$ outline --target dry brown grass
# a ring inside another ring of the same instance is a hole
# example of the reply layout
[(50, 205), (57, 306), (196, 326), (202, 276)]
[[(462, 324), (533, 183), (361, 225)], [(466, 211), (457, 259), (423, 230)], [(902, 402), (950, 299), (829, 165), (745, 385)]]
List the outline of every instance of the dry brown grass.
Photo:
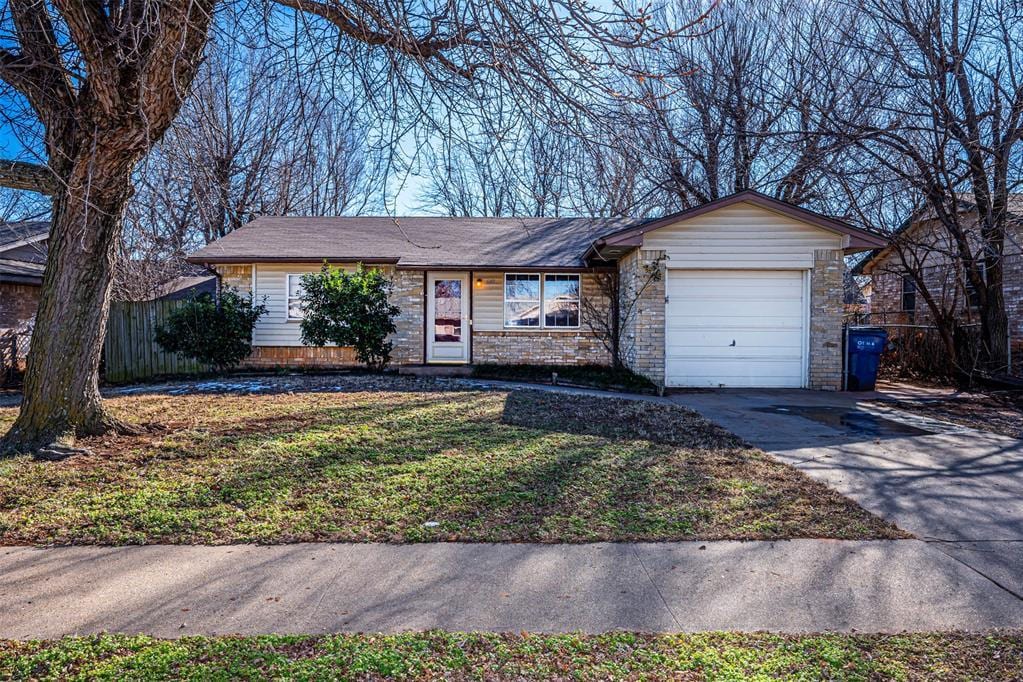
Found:
[[(152, 427), (147, 435), (97, 438), (85, 443), (95, 453), (54, 464), (23, 457), (0, 461), (0, 544), (204, 543), (326, 541), (520, 541), (557, 542), (812, 538), (872, 539), (907, 536), (847, 499), (679, 406), (545, 393), (454, 390), (395, 380), (368, 388), (355, 382), (343, 392), (195, 395), (126, 395), (108, 400), (117, 416)], [(0, 429), (14, 419), (13, 408), (0, 409)]]

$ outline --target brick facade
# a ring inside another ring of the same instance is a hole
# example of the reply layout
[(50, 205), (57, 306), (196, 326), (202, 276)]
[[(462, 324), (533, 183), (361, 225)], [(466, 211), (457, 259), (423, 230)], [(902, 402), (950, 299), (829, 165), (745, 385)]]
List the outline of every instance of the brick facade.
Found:
[(255, 346), (250, 356), (242, 363), (242, 367), (252, 369), (272, 369), (281, 367), (331, 369), (352, 367), (359, 365), (353, 348), (345, 347), (281, 346)]
[(0, 329), (11, 329), (18, 328), (34, 318), (38, 306), (40, 291), (40, 287), (35, 285), (10, 283), (0, 283)]
[[(622, 341), (627, 367), (663, 388), (665, 380), (665, 316), (666, 260), (664, 251), (639, 249), (621, 258), (618, 271), (623, 299), (628, 302), (649, 279), (639, 298), (630, 319), (623, 322)], [(471, 341), (472, 362), (508, 364), (610, 364), (611, 358), (603, 343), (584, 323), (581, 329), (568, 331), (538, 330), (473, 330)], [(810, 307), (809, 388), (832, 390), (840, 389), (842, 367), (841, 340), (844, 262), (840, 251), (817, 251), (810, 279)], [(392, 270), (392, 301), (402, 310), (395, 322), (398, 329), (393, 338), (392, 365), (420, 364), (424, 363), (425, 272), (416, 270)], [(257, 346), (243, 366), (266, 369), (285, 366), (327, 368), (351, 367), (358, 364), (352, 349), (293, 346)], [(219, 267), (224, 284), (246, 293), (251, 290), (252, 268), (246, 264)], [(583, 277), (583, 297), (590, 301), (601, 295), (596, 278)], [(658, 276), (650, 280), (651, 267), (657, 270)]]
[(472, 362), (477, 363), (569, 365), (576, 364), (597, 364), (606, 365), (610, 363), (609, 354), (601, 341), (586, 329), (575, 331), (474, 331), (472, 335)]
[[(402, 310), (395, 320), (397, 331), (391, 338), (393, 345), (392, 364), (419, 364), (423, 363), (424, 275), (422, 271), (395, 270), (388, 268), (384, 272), (391, 277), (393, 288), (390, 300)], [(243, 368), (262, 369), (281, 367), (347, 368), (360, 365), (352, 348), (292, 346), (255, 346), (251, 355), (241, 364)], [(252, 293), (252, 265), (217, 265), (223, 286), (232, 288), (244, 294)]]
[(229, 287), (243, 294), (252, 294), (252, 265), (219, 265), (215, 267), (221, 279), (221, 284), (225, 287)]
[(814, 253), (814, 266), (810, 273), (809, 358), (808, 388), (820, 390), (840, 390), (842, 386), (842, 324), (844, 308), (843, 297), (844, 259), (841, 251), (819, 250)]
[[(633, 251), (620, 260), (619, 267), (621, 298), (626, 302), (639, 298), (629, 319), (622, 320), (622, 344), (625, 364), (635, 372), (649, 379), (661, 389), (665, 385), (665, 252), (658, 250), (639, 250)], [(650, 281), (650, 268), (657, 268), (660, 276)]]
[[(954, 311), (958, 318), (965, 323), (978, 323), (977, 312), (967, 304), (966, 288), (960, 270), (945, 254), (955, 251), (941, 241), (947, 238), (939, 227), (924, 221), (914, 228), (914, 242), (919, 258), (924, 264), (921, 271), (927, 290), (941, 308)], [(871, 265), (872, 292), (869, 304), (870, 324), (929, 324), (932, 316), (922, 294), (917, 293), (915, 311), (911, 313), (903, 310), (902, 289), (904, 269), (897, 254), (890, 253), (877, 258)], [(1015, 223), (1008, 226), (1003, 261), (1003, 292), (1008, 320), (1012, 372), (1023, 375), (1023, 246), (1023, 224)]]

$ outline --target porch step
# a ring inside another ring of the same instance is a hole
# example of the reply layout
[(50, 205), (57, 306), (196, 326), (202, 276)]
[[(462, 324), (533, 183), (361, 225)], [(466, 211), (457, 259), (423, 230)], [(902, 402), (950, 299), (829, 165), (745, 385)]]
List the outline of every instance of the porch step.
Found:
[(442, 376), (471, 376), (472, 372), (472, 365), (457, 364), (459, 365), (403, 365), (398, 368), (399, 375), (409, 375), (425, 377)]

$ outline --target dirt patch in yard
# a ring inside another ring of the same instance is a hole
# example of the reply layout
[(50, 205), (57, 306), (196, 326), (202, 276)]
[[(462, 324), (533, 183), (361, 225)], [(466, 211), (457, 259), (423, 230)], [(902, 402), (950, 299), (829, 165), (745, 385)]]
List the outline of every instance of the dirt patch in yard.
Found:
[[(481, 391), (419, 380), (383, 379), (346, 381), (335, 376), (328, 385), (305, 392), (262, 390), (256, 393), (129, 392), (108, 399), (108, 406), (118, 417), (155, 426), (142, 436), (113, 436), (85, 440), (93, 454), (58, 463), (34, 461), (25, 456), (0, 461), (0, 544), (273, 543), (308, 541), (384, 541), (563, 542), (813, 538), (872, 539), (908, 536), (836, 492), (745, 443), (691, 411), (673, 405), (532, 391)], [(15, 409), (0, 409), (0, 430), (14, 420)]]
[(875, 401), (879, 405), (896, 408), (910, 413), (1023, 440), (1023, 396), (995, 394), (970, 394), (968, 395), (938, 399), (904, 400), (891, 400)]

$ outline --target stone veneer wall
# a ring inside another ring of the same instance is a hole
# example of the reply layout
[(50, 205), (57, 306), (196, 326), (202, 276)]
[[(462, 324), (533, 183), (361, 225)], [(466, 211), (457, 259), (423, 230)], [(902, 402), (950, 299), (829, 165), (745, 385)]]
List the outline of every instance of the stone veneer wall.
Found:
[(0, 329), (17, 328), (34, 317), (38, 306), (40, 291), (40, 287), (35, 285), (8, 283), (0, 283)]
[(395, 270), (392, 275), (393, 287), (390, 300), (400, 308), (400, 313), (395, 320), (396, 331), (391, 338), (393, 345), (391, 361), (395, 364), (420, 364), (424, 362), (424, 332), (425, 302), (424, 298), (425, 282), (425, 271)]
[(586, 329), (568, 331), (474, 331), (472, 335), (472, 363), (572, 365), (589, 364), (608, 365), (611, 359), (602, 342)]
[(842, 386), (842, 371), (843, 367), (842, 348), (844, 258), (840, 250), (817, 250), (814, 255), (814, 265), (810, 275), (810, 327), (809, 350), (809, 388), (820, 390), (840, 390)]
[(626, 364), (636, 373), (646, 377), (663, 389), (665, 380), (665, 252), (661, 250), (647, 250), (639, 249), (622, 258), (619, 263), (619, 276), (623, 302), (632, 301), (648, 277), (648, 267), (654, 266), (660, 270), (660, 278), (650, 282), (640, 294), (631, 319), (623, 322), (622, 339)]

